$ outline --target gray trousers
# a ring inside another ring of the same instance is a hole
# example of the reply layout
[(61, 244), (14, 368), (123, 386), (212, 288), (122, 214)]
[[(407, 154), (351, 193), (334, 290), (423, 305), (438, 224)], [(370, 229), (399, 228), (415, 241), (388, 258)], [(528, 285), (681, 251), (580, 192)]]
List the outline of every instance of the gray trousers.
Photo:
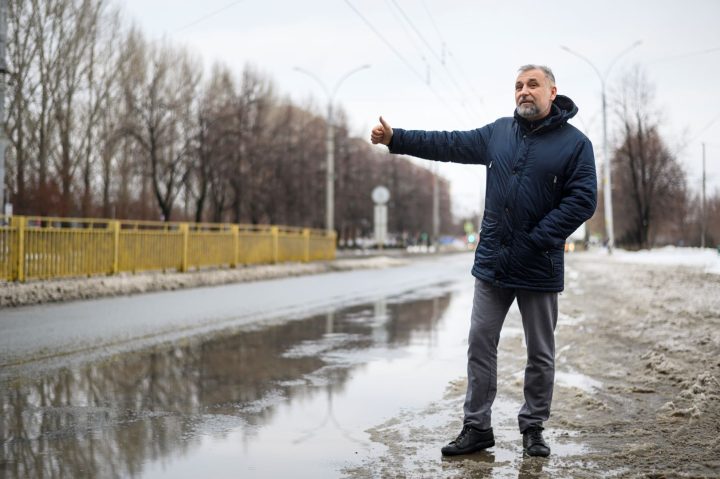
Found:
[(518, 420), (521, 433), (533, 425), (540, 425), (549, 418), (554, 379), (554, 359), (555, 355), (554, 334), (558, 313), (558, 294), (496, 287), (487, 282), (476, 279), (469, 337), (467, 374), (468, 384), (464, 408), (464, 424), (483, 429), (491, 428), (491, 408), (497, 392), (497, 348), (503, 323), (511, 305), (516, 298), (521, 313), (527, 351), (527, 360), (524, 379), (524, 403), (519, 412)]

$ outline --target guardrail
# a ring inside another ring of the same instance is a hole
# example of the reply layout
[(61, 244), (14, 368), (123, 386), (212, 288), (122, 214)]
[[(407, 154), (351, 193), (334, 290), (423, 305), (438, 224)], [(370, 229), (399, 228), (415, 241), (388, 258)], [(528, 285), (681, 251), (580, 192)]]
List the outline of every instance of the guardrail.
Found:
[(121, 272), (160, 271), (174, 270), (183, 272), (204, 267), (235, 267), (239, 265), (280, 263), (290, 261), (303, 262), (334, 259), (336, 252), (335, 233), (321, 230), (281, 226), (204, 223), (164, 222), (22, 216), (0, 217), (0, 280), (24, 282), (29, 279), (41, 279), (116, 274)]

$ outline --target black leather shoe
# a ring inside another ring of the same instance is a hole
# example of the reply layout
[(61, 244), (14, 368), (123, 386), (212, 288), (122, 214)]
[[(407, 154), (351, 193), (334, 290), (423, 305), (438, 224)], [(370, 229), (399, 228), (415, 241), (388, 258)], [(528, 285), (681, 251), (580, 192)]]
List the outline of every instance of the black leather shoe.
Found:
[(462, 430), (457, 438), (441, 449), (443, 455), (448, 456), (468, 454), (482, 450), (491, 447), (495, 445), (494, 437), (492, 428), (481, 430), (476, 429), (469, 425), (464, 425)]
[(531, 426), (523, 432), (523, 447), (525, 452), (530, 456), (535, 456), (546, 457), (550, 455), (550, 449), (544, 440), (542, 434), (543, 428), (540, 426)]

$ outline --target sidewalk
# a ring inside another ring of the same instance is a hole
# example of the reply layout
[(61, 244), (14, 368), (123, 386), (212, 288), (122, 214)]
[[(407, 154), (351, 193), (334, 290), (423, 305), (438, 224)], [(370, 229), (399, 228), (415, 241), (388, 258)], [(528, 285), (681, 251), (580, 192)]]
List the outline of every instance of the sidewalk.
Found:
[(73, 278), (23, 283), (4, 283), (0, 295), (0, 308), (16, 307), (29, 305), (116, 296), (140, 294), (157, 291), (166, 291), (205, 286), (210, 286), (324, 273), (338, 271), (385, 268), (407, 264), (408, 259), (393, 258), (383, 255), (354, 258), (348, 257), (330, 261), (307, 263), (287, 263), (272, 265), (257, 265), (241, 267), (233, 269), (206, 269), (184, 273), (172, 272), (164, 273), (160, 271), (133, 274), (125, 273), (114, 276), (102, 276), (86, 278)]

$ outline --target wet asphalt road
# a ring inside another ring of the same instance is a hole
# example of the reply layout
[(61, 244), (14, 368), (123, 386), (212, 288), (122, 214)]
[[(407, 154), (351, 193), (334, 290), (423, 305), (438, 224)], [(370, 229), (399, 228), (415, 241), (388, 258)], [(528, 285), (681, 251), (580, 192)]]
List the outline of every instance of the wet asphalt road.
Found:
[(464, 254), (419, 260), (403, 267), (371, 271), (358, 271), (200, 289), (0, 311), (0, 348), (3, 366), (0, 381), (0, 441), (0, 478), (51, 477), (193, 477), (341, 477), (344, 470), (382, 452), (384, 447), (372, 442), (366, 430), (405, 409), (423, 406), (429, 398), (441, 396), (450, 379), (462, 374), (466, 328), (473, 279), (468, 275), (472, 257)]
[[(402, 426), (404, 418), (447, 401), (448, 388), (464, 375), (468, 325), (474, 279), (468, 274), (473, 255), (465, 254), (421, 259), (406, 266), (382, 270), (347, 272), (244, 284), (0, 311), (2, 374), (0, 378), (0, 478), (50, 477), (215, 478), (287, 478), (383, 477), (375, 465), (385, 457), (389, 447), (373, 438), (373, 428), (400, 426), (400, 437), (413, 434)], [(537, 463), (517, 463), (517, 432), (514, 425), (518, 402), (499, 396), (495, 407), (499, 445), (473, 458), (492, 466), (489, 477), (537, 477)], [(444, 406), (411, 422), (414, 429), (459, 424), (461, 410)], [(519, 313), (514, 306), (502, 333), (508, 343), (522, 349)], [(451, 437), (433, 437), (420, 456), (440, 463), (439, 446)], [(443, 461), (449, 478), (463, 470)], [(520, 365), (508, 362), (510, 383)], [(555, 455), (572, 453), (556, 447)]]
[(57, 358), (69, 359), (91, 355), (99, 356), (135, 349), (162, 341), (176, 339), (258, 321), (301, 316), (394, 295), (429, 284), (465, 278), (471, 281), (469, 270), (472, 264), (472, 253), (418, 259), (405, 266), (378, 270), (352, 271), (195, 289), (153, 293), (128, 297), (110, 298), (0, 310), (0, 376), (12, 374), (17, 365), (39, 365), (45, 367), (57, 364)]

